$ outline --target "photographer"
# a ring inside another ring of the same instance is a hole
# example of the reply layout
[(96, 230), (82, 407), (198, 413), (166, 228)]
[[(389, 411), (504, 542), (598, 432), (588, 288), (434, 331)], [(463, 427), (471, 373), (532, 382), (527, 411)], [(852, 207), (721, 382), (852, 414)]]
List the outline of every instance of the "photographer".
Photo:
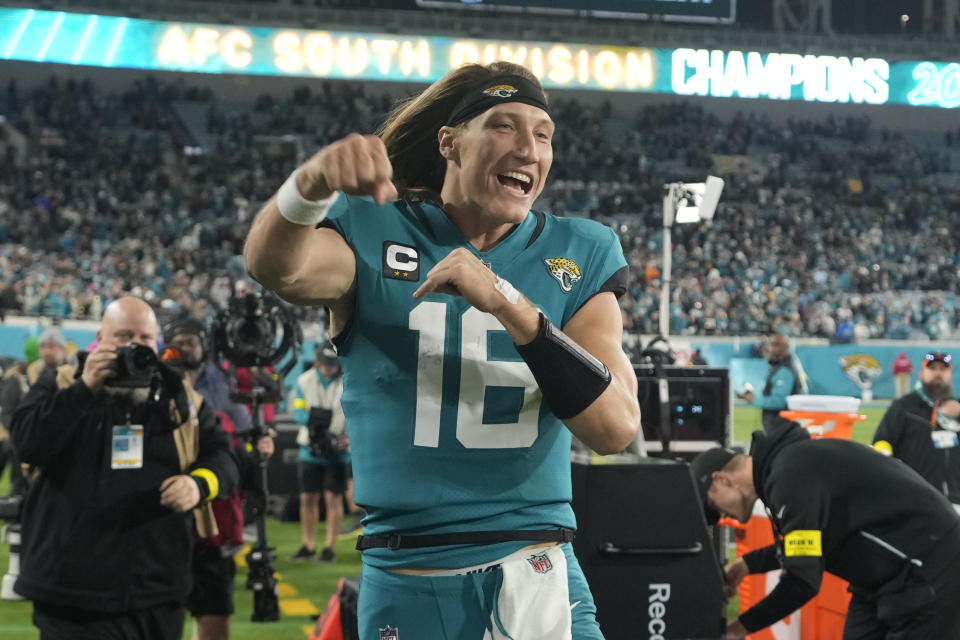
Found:
[[(247, 407), (230, 399), (230, 390), (221, 370), (211, 358), (212, 349), (208, 329), (199, 321), (192, 318), (181, 318), (164, 327), (165, 361), (183, 372), (184, 377), (204, 398), (205, 402), (218, 415), (226, 432), (233, 435), (233, 446), (240, 468), (240, 475), (244, 489), (252, 488), (252, 480), (249, 476), (255, 472), (257, 463), (248, 441), (249, 436), (255, 437), (257, 454), (269, 457), (275, 448), (271, 434), (255, 435), (251, 433), (253, 426)], [(187, 602), (187, 608), (196, 620), (196, 639), (201, 640), (226, 640), (229, 636), (229, 618), (234, 612), (233, 594), (236, 569), (234, 555), (243, 545), (243, 512), (240, 488), (228, 495), (223, 494), (211, 503), (219, 532), (216, 536), (200, 539), (193, 552), (193, 587)]]
[(302, 425), (297, 437), (300, 448), (298, 471), (300, 486), (300, 517), (302, 532), (302, 547), (290, 558), (296, 562), (316, 556), (314, 539), (316, 526), (319, 518), (319, 495), (323, 492), (326, 515), (326, 532), (324, 546), (317, 560), (321, 562), (331, 562), (335, 560), (333, 548), (343, 517), (343, 501), (347, 486), (347, 468), (349, 457), (344, 418), (340, 403), (342, 391), (342, 376), (336, 352), (331, 344), (327, 343), (315, 350), (314, 367), (298, 376), (296, 398), (294, 402), (294, 419)]
[(179, 375), (157, 359), (157, 318), (144, 301), (127, 296), (108, 305), (97, 334), (98, 345), (81, 363), (79, 372), (66, 365), (41, 376), (15, 412), (11, 436), (21, 459), (39, 469), (23, 508), (22, 566), (15, 590), (34, 602), (34, 622), (44, 638), (105, 638), (112, 637), (177, 640), (181, 637), (195, 527), (201, 538), (212, 534), (215, 526), (207, 502), (232, 490), (238, 475), (229, 442), (208, 405)]

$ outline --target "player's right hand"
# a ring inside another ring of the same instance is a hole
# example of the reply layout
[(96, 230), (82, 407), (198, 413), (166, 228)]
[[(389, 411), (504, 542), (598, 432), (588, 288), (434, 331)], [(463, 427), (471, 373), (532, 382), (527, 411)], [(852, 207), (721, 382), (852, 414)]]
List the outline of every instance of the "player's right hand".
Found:
[(116, 349), (111, 345), (101, 342), (87, 357), (84, 363), (81, 378), (84, 384), (92, 391), (97, 391), (103, 386), (104, 381), (116, 374)]
[(372, 196), (378, 205), (397, 198), (397, 191), (392, 181), (393, 172), (384, 143), (378, 136), (370, 135), (351, 134), (323, 148), (302, 165), (297, 180), (298, 189), (306, 200), (319, 200), (329, 196), (336, 191), (358, 196)]

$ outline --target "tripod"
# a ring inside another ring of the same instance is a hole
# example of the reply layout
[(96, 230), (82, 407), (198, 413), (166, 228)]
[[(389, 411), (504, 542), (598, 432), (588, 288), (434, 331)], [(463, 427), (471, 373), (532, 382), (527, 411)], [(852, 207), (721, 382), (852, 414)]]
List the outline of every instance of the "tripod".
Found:
[[(282, 400), (282, 380), (297, 363), (296, 353), (302, 340), (300, 327), (290, 309), (282, 304), (276, 295), (266, 293), (261, 296), (250, 292), (242, 298), (231, 298), (229, 310), (218, 315), (213, 331), (215, 349), (234, 367), (264, 367), (276, 365), (289, 350), (292, 355), (280, 371), (263, 376), (250, 371), (254, 378), (249, 393), (232, 393), (230, 397), (251, 407), (253, 427), (250, 435), (256, 441), (268, 434), (263, 427), (260, 414), (263, 403), (276, 403)], [(257, 541), (246, 557), (249, 571), (246, 587), (254, 592), (253, 622), (279, 620), (278, 600), (273, 568), (274, 552), (266, 537), (267, 475), (267, 463), (265, 458), (258, 454), (257, 486), (252, 493), (251, 507), (256, 521)]]
[[(245, 557), (248, 567), (248, 575), (246, 587), (254, 592), (254, 604), (251, 618), (252, 622), (266, 622), (279, 620), (278, 600), (274, 570), (275, 547), (270, 546), (266, 532), (266, 509), (268, 498), (267, 458), (257, 452), (258, 472), (255, 476), (255, 486), (251, 494), (250, 506), (254, 516), (257, 534), (257, 540)], [(247, 404), (251, 408), (253, 428), (249, 434), (254, 443), (268, 434), (261, 421), (261, 408), (264, 403), (276, 401), (265, 387), (254, 386), (249, 393), (232, 393), (230, 399)]]

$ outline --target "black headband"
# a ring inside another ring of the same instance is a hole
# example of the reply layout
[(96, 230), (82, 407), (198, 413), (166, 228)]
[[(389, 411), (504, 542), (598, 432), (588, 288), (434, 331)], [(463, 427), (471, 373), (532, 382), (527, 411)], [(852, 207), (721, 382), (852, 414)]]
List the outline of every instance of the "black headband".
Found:
[(468, 90), (451, 113), (446, 122), (446, 126), (455, 126), (470, 119), (499, 104), (513, 102), (524, 103), (541, 109), (549, 114), (549, 110), (545, 101), (545, 97), (538, 85), (524, 77), (516, 75), (501, 75), (490, 79)]

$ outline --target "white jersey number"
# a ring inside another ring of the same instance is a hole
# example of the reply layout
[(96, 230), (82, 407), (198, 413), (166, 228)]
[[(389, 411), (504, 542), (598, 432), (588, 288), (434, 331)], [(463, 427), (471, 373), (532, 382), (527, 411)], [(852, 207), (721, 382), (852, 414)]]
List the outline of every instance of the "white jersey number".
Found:
[[(504, 331), (503, 327), (494, 316), (470, 307), (459, 319), (461, 324), (460, 363), (460, 392), (457, 405), (456, 438), (466, 448), (519, 448), (532, 446), (537, 437), (541, 395), (531, 372), (525, 363), (488, 360), (488, 336), (491, 331)], [(409, 329), (419, 332), (416, 411), (414, 442), (415, 446), (438, 447), (439, 441), (443, 386), (443, 371), (444, 349), (447, 327), (447, 304), (426, 300), (413, 308), (409, 315)], [(519, 387), (524, 389), (523, 403), (515, 422), (503, 424), (483, 424), (485, 398), (488, 387)]]

